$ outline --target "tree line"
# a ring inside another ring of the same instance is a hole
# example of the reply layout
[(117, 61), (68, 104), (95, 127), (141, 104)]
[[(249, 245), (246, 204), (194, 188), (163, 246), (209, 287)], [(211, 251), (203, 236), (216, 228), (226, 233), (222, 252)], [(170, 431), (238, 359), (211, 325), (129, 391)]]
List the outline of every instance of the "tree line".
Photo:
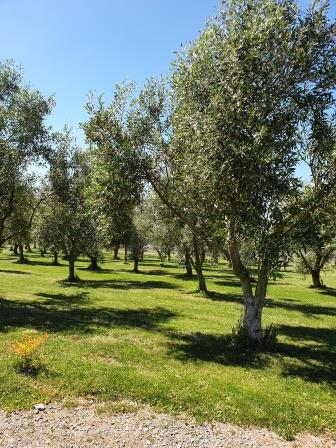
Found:
[[(113, 248), (116, 258), (121, 244), (125, 247), (125, 255), (133, 260), (136, 273), (145, 245), (153, 244), (162, 262), (175, 250), (185, 266), (187, 275), (197, 274), (199, 291), (208, 293), (203, 268), (206, 256), (216, 263), (223, 255), (240, 281), (243, 297), (243, 325), (250, 340), (262, 342), (264, 335), (261, 321), (269, 279), (276, 278), (295, 256), (301, 270), (311, 275), (314, 287), (321, 287), (321, 270), (335, 255), (336, 246), (335, 223), (335, 141), (336, 25), (328, 16), (329, 1), (316, 1), (308, 10), (302, 11), (295, 0), (226, 0), (216, 16), (209, 21), (197, 39), (177, 54), (169, 75), (160, 79), (150, 79), (140, 90), (130, 82), (116, 85), (111, 101), (106, 102), (103, 96), (90, 95), (86, 105), (88, 120), (81, 125), (86, 138), (86, 148), (78, 148), (69, 128), (57, 133), (45, 125), (45, 117), (52, 112), (54, 101), (24, 84), (21, 71), (12, 62), (0, 62), (0, 244), (11, 243), (20, 249), (23, 262), (23, 246), (37, 240), (40, 248), (52, 250), (55, 264), (61, 251), (69, 262), (69, 281), (75, 281), (75, 261), (82, 253), (90, 257), (92, 269), (97, 268), (103, 249)], [(48, 167), (47, 177), (37, 185), (29, 167), (40, 162)], [(304, 167), (308, 179), (302, 180), (297, 168)]]

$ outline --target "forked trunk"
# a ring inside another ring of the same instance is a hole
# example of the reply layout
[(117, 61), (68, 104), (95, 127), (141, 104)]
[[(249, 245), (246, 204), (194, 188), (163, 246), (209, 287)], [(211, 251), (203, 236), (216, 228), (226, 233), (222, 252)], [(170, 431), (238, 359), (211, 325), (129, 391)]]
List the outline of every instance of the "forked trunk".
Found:
[(312, 279), (313, 285), (313, 287), (317, 288), (321, 288), (322, 287), (321, 276), (320, 278), (321, 270), (319, 269), (313, 269), (311, 272)]
[(254, 295), (253, 292), (251, 277), (249, 272), (241, 261), (240, 254), (234, 233), (233, 231), (230, 235), (229, 249), (230, 257), (234, 274), (240, 279), (244, 300), (244, 307), (243, 318), (245, 329), (249, 338), (255, 342), (261, 342), (263, 338), (262, 323), (262, 314), (267, 290), (268, 280), (268, 265), (267, 260), (263, 260), (261, 263), (258, 274), (258, 280)]
[(98, 270), (100, 269), (98, 264), (98, 260), (97, 257), (93, 256), (91, 256), (89, 255), (90, 260), (90, 264), (88, 268), (88, 269), (93, 270)]

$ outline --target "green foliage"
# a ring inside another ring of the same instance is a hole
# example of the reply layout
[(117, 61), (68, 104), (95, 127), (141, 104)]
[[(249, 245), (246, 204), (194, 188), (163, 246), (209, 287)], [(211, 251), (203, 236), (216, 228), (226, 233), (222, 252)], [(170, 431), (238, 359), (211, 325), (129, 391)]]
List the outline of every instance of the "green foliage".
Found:
[(51, 151), (49, 130), (45, 124), (45, 118), (51, 111), (54, 103), (52, 98), (44, 98), (40, 92), (24, 85), (21, 71), (10, 62), (0, 62), (0, 245), (12, 237), (10, 233), (4, 234), (5, 226), (13, 212), (15, 204), (19, 200), (20, 190), (25, 182), (25, 176), (29, 163), (38, 161), (41, 157), (48, 158)]
[(277, 336), (277, 331), (275, 326), (271, 324), (263, 330), (262, 338), (257, 341), (253, 341), (249, 336), (248, 331), (244, 322), (243, 314), (232, 329), (232, 333), (230, 337), (232, 345), (239, 350), (268, 350), (272, 349), (276, 350)]

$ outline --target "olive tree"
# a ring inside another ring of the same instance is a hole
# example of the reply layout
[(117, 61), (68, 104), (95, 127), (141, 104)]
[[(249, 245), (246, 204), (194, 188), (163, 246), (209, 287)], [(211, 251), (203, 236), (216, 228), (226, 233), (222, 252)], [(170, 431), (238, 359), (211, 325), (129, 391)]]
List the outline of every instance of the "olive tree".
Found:
[[(281, 0), (224, 1), (219, 17), (210, 22), (197, 40), (181, 53), (174, 65), (171, 83), (171, 107), (164, 107), (162, 89), (151, 82), (139, 97), (139, 111), (135, 118), (138, 129), (137, 151), (142, 159), (144, 172), (159, 196), (192, 231), (196, 250), (201, 242), (224, 229), (233, 272), (240, 279), (244, 300), (244, 313), (243, 324), (248, 337), (254, 341), (262, 341), (263, 335), (261, 319), (270, 275), (275, 275), (287, 250), (289, 234), (295, 220), (290, 203), (299, 193), (300, 184), (294, 172), (300, 158), (300, 133), (308, 115), (307, 111), (320, 90), (330, 93), (335, 79), (335, 25), (327, 20), (325, 7), (317, 4), (303, 17), (295, 1)], [(255, 283), (240, 251), (252, 238), (254, 242), (257, 270)], [(160, 173), (167, 166), (169, 174), (167, 183), (162, 183)]]
[[(31, 89), (31, 87), (23, 84), (22, 72), (10, 62), (0, 62), (0, 245), (14, 236), (8, 233), (4, 234), (6, 223), (13, 213), (22, 182), (29, 164), (36, 162), (42, 157), (47, 158), (50, 153), (50, 139), (49, 130), (45, 123), (45, 117), (51, 112), (53, 105), (53, 98), (45, 98), (39, 91)], [(31, 225), (36, 208), (32, 208), (30, 217), (25, 223), (25, 228), (16, 229), (17, 234), (22, 232)]]
[(66, 128), (63, 133), (58, 134), (56, 149), (50, 164), (49, 180), (52, 197), (46, 222), (49, 226), (47, 233), (54, 233), (55, 237), (53, 244), (57, 247), (61, 248), (67, 256), (69, 264), (69, 281), (75, 281), (75, 262), (79, 255), (87, 253), (89, 247), (93, 240), (93, 233), (96, 227), (92, 221), (88, 217), (88, 211), (86, 199), (85, 188), (88, 179), (87, 174), (86, 156), (75, 145), (70, 130)]

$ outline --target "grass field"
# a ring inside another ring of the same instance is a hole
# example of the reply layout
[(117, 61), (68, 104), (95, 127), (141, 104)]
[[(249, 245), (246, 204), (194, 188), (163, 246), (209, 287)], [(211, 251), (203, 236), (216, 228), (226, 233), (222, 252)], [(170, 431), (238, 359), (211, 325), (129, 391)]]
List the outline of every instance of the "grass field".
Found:
[[(181, 269), (172, 263), (161, 268), (155, 258), (147, 256), (139, 274), (130, 273), (132, 266), (108, 258), (101, 272), (94, 273), (86, 270), (88, 262), (81, 259), (76, 266), (81, 282), (70, 284), (62, 281), (67, 275), (66, 261), (59, 267), (50, 266), (51, 258), (31, 254), (29, 264), (18, 264), (15, 257), (4, 250), (0, 257), (0, 408), (11, 410), (30, 406), (34, 403), (55, 398), (71, 400), (81, 397), (97, 398), (108, 401), (126, 398), (153, 405), (166, 411), (187, 413), (201, 420), (217, 420), (271, 427), (288, 438), (305, 429), (311, 432), (336, 431), (336, 272), (327, 273), (326, 279), (329, 289), (320, 291), (309, 288), (309, 281), (291, 272), (286, 273), (283, 279), (270, 285), (268, 303), (264, 315), (264, 325), (275, 323), (279, 334), (279, 342), (271, 353), (250, 354), (232, 349), (226, 338), (241, 314), (240, 286), (226, 266), (209, 267), (205, 270), (209, 289), (214, 292), (207, 299), (196, 293), (197, 280), (186, 280)], [(49, 333), (49, 338), (38, 355), (45, 366), (36, 377), (23, 375), (15, 371), (15, 356), (9, 348), (25, 334), (33, 331)]]

